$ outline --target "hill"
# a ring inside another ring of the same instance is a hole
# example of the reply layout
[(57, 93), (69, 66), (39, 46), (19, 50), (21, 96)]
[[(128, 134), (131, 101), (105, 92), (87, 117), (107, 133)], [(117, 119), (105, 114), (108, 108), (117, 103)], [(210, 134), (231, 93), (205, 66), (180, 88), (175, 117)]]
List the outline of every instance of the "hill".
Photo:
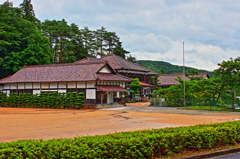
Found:
[[(183, 66), (173, 65), (167, 62), (161, 61), (157, 61), (143, 60), (139, 60), (135, 62), (147, 68), (159, 73), (164, 74), (170, 74), (183, 73)], [(213, 73), (213, 72), (205, 70), (199, 69), (194, 68), (185, 66), (185, 71), (188, 72), (191, 70), (198, 71), (200, 73), (206, 73), (206, 72), (210, 73), (211, 76)], [(163, 70), (164, 72), (164, 73), (162, 72)]]

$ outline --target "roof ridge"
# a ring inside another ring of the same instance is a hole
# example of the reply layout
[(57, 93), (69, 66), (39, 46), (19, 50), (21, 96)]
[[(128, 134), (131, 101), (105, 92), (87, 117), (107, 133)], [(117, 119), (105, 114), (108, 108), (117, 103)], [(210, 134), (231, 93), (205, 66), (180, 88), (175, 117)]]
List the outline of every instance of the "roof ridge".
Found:
[(53, 67), (64, 66), (79, 65), (83, 65), (96, 64), (105, 63), (107, 62), (98, 61), (97, 62), (93, 62), (79, 63), (72, 63), (58, 64), (53, 64), (39, 65), (33, 65), (23, 66), (23, 68), (27, 68), (38, 67)]
[[(122, 59), (125, 60), (125, 61), (130, 62), (133, 64), (139, 66), (139, 67), (143, 68), (149, 71), (148, 72), (151, 72), (152, 70), (148, 69), (136, 63), (127, 60), (128, 60), (121, 57), (119, 55), (118, 57), (120, 57)], [(123, 66), (122, 68), (124, 68)], [(116, 55), (117, 56), (117, 55)]]
[[(113, 54), (112, 53), (113, 56), (121, 67), (122, 69), (123, 67), (120, 63), (118, 59), (115, 57), (117, 55)], [(119, 57), (119, 56), (118, 55), (118, 57)]]

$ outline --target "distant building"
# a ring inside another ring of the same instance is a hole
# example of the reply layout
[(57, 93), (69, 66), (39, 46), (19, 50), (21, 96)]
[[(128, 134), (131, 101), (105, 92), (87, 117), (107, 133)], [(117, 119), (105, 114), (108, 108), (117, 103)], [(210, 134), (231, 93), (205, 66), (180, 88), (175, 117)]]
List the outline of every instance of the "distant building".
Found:
[[(163, 74), (159, 76), (158, 79), (160, 83), (161, 84), (157, 85), (163, 88), (167, 88), (173, 85), (177, 85), (181, 83), (175, 79), (178, 77), (180, 77), (184, 80), (188, 80), (189, 81), (190, 79), (184, 75), (182, 74)], [(210, 77), (209, 76), (208, 73), (200, 73), (197, 75), (192, 76), (195, 77), (202, 77), (206, 79)]]

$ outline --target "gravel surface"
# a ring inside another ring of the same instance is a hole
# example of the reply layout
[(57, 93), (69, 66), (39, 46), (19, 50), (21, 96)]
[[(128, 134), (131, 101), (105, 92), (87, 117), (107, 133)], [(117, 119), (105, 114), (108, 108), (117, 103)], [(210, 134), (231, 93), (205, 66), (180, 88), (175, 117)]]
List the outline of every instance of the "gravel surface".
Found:
[(203, 124), (240, 120), (240, 112), (224, 112), (205, 111), (185, 110), (181, 110), (177, 108), (159, 107), (148, 107), (149, 103), (131, 103), (124, 107), (108, 108), (88, 110), (74, 110), (52, 109), (42, 109), (20, 108), (0, 108), (0, 142), (7, 142), (25, 139), (44, 139), (44, 140), (56, 138), (73, 138), (77, 136), (100, 135), (118, 132), (127, 131), (143, 130), (148, 129), (170, 127), (188, 126), (192, 125)]

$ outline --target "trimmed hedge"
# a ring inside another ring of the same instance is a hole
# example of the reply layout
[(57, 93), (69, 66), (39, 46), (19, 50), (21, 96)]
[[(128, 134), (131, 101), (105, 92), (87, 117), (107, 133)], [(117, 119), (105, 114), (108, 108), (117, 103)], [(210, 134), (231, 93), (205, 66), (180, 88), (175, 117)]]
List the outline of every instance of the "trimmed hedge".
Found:
[(26, 107), (45, 108), (72, 108), (79, 109), (83, 107), (84, 99), (84, 93), (82, 92), (77, 93), (77, 92), (60, 93), (54, 92), (48, 92), (46, 93), (35, 94), (25, 93), (10, 93), (9, 96), (5, 96), (7, 95), (5, 94), (0, 93), (0, 106), (17, 107)]
[(96, 158), (106, 159), (113, 158), (122, 158), (126, 159), (139, 158), (151, 158), (174, 153), (189, 149), (196, 149), (211, 148), (220, 144), (232, 144), (240, 142), (240, 121), (234, 121), (236, 122), (216, 123), (218, 124), (201, 125), (186, 127), (170, 128), (147, 130), (131, 132), (126, 132), (97, 136), (77, 137), (73, 139), (66, 139), (38, 140), (22, 140), (14, 142), (4, 143), (0, 143), (0, 158), (57, 158), (79, 158), (83, 159)]

